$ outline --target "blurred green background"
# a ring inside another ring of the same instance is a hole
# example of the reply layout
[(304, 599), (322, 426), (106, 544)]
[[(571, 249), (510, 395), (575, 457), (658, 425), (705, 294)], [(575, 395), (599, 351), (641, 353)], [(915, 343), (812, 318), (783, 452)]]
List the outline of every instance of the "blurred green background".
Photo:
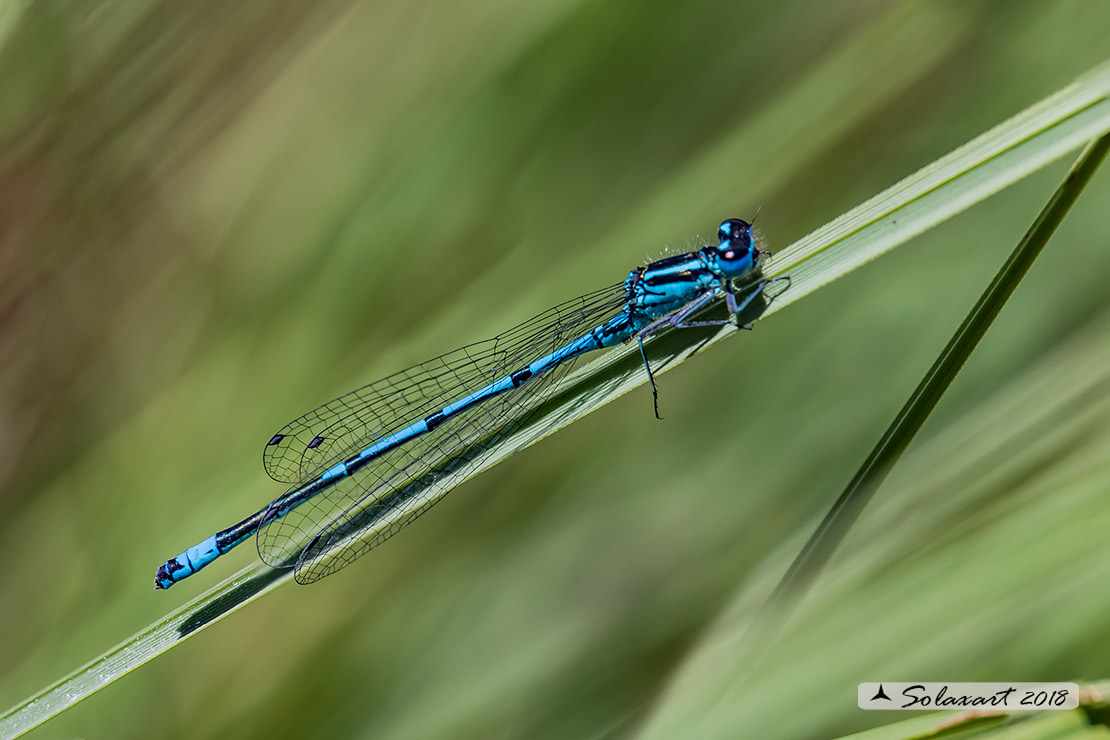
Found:
[[(620, 279), (631, 266), (702, 243), (721, 218), (755, 213), (766, 245), (774, 251), (1070, 81), (1105, 57), (1110, 4), (1096, 0), (768, 2), (471, 2), (157, 3), (12, 2), (0, 12), (0, 706), (11, 706), (199, 593), (205, 582), (154, 592), (155, 566), (282, 492), (260, 469), (261, 445), (284, 422), (342, 391), (516, 323), (551, 304)], [(663, 422), (655, 422), (643, 388), (475, 479), (371, 556), (318, 586), (279, 588), (36, 730), (30, 737), (358, 737), (375, 738), (828, 737), (893, 719), (855, 709), (855, 683), (866, 680), (1061, 680), (1110, 676), (1109, 513), (1110, 297), (1105, 211), (1110, 173), (1100, 172), (812, 595), (756, 668), (735, 663), (735, 636), (1047, 198), (1067, 165), (1062, 161), (660, 378)], [(256, 557), (247, 546), (198, 577), (211, 584)]]

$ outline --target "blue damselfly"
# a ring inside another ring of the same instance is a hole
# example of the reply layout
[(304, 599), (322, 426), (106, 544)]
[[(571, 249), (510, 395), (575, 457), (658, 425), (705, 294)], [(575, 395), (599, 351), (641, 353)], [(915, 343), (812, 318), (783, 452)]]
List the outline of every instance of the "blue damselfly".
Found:
[[(387, 377), (328, 402), (283, 427), (264, 447), (264, 466), (271, 478), (293, 486), (267, 507), (228, 529), (224, 529), (157, 568), (155, 587), (167, 589), (254, 535), (262, 561), (276, 567), (294, 567), (297, 582), (309, 583), (337, 571), (401, 529), (434, 503), (420, 482), (448, 467), (460, 475), (481, 465), (482, 454), (467, 454), (480, 441), (524, 423), (582, 354), (636, 340), (657, 402), (658, 396), (642, 340), (667, 326), (682, 328), (731, 324), (740, 327), (740, 314), (771, 283), (786, 278), (764, 279), (760, 274), (761, 251), (753, 241), (751, 223), (729, 218), (718, 229), (719, 244), (659, 260), (632, 270), (626, 280), (559, 305), (491, 339), (472, 344)], [(692, 316), (723, 295), (729, 316), (726, 320), (693, 320)], [(748, 287), (739, 299), (734, 280)]]

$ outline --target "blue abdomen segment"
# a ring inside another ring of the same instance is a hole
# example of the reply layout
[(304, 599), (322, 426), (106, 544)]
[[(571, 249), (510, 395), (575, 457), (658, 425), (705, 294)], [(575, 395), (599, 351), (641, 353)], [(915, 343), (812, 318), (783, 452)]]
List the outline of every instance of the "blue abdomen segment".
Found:
[(163, 589), (168, 588), (175, 583), (197, 572), (206, 565), (216, 559), (221, 553), (216, 544), (217, 535), (213, 535), (197, 545), (190, 548), (180, 555), (168, 561), (157, 569), (155, 582), (156, 588)]
[(352, 457), (329, 468), (316, 478), (284, 495), (270, 506), (228, 529), (221, 531), (160, 566), (155, 577), (155, 588), (165, 589), (197, 572), (223, 554), (250, 537), (265, 523), (281, 517), (381, 455), (434, 429), (446, 420), (461, 413), (487, 399), (524, 385), (529, 379), (592, 350), (615, 345), (632, 335), (634, 330), (626, 309), (605, 323), (561, 348), (495, 381), (428, 416), (378, 440)]

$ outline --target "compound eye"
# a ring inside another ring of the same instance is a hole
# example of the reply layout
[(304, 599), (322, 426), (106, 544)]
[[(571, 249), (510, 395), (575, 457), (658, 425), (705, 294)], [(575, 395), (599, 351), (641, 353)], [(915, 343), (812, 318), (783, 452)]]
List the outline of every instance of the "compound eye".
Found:
[(742, 244), (746, 241), (750, 243), (751, 224), (741, 219), (728, 219), (721, 223), (718, 230), (718, 237), (720, 242), (735, 241)]

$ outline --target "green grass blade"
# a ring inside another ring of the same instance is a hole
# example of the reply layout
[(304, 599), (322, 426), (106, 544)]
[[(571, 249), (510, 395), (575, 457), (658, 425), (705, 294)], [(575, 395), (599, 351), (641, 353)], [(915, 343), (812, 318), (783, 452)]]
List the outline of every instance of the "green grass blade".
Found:
[(810, 234), (776, 255), (766, 269), (769, 275), (790, 274), (793, 287), (768, 313), (779, 309), (955, 215), (1109, 130), (1110, 104), (1110, 62), (1093, 69), (1071, 85), (985, 133)]
[[(995, 680), (1012, 670), (1011, 656), (1019, 649), (1043, 650), (1030, 680), (1073, 680), (1103, 669), (1074, 667), (1050, 656), (1066, 656), (1103, 627), (1109, 602), (1100, 586), (1110, 577), (1110, 548), (1102, 534), (1110, 525), (1104, 502), (1110, 471), (1105, 452), (1110, 442), (1110, 313), (1105, 312), (1058, 344), (1040, 360), (912, 446), (885, 485), (899, 494), (874, 498), (818, 582), (756, 668), (757, 681), (744, 661), (745, 634), (803, 540), (783, 542), (735, 590), (735, 596), (671, 678), (665, 697), (654, 707), (640, 738), (727, 736), (737, 726), (749, 727), (751, 736), (772, 738), (821, 737), (828, 727), (858, 727), (862, 719), (849, 686), (881, 677), (893, 680)], [(1031, 623), (1050, 624), (1046, 640)]]
[[(793, 287), (767, 311), (773, 312), (989, 196), (1110, 129), (1110, 65), (1102, 65), (1053, 96), (981, 136), (781, 252), (768, 264), (768, 274), (791, 274)], [(254, 564), (199, 596), (156, 623), (0, 716), (0, 737), (17, 737), (284, 581), (289, 575)], [(626, 352), (603, 358), (579, 370), (521, 431), (499, 441), (483, 470), (645, 382), (638, 358)], [(662, 373), (705, 346), (726, 337), (730, 332), (669, 332), (651, 343), (653, 359)], [(462, 481), (462, 476), (437, 482), (437, 497)]]
[(1060, 224), (1110, 150), (1110, 136), (1104, 136), (1088, 145), (931, 367), (795, 559), (753, 625), (749, 640), (749, 649), (753, 653), (772, 639), (776, 628), (813, 583), (857, 518), (921, 428)]

